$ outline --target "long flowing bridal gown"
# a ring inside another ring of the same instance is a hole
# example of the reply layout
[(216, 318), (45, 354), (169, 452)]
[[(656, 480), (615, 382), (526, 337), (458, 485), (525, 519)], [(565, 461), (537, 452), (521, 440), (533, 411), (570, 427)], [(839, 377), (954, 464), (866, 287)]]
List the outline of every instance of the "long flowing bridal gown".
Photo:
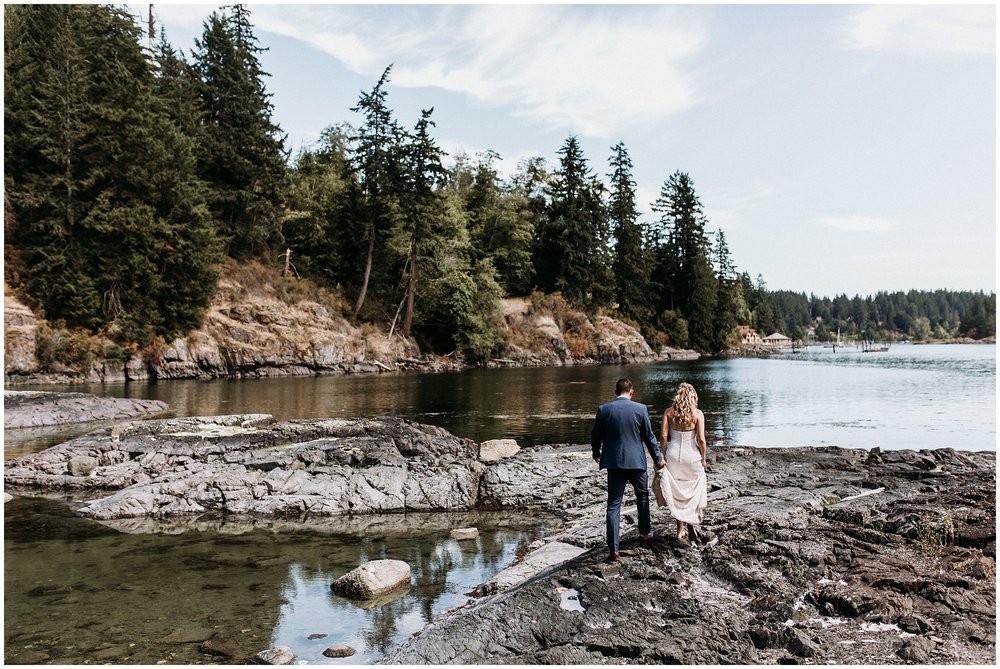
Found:
[(696, 441), (695, 430), (681, 431), (671, 428), (666, 451), (666, 468), (658, 470), (653, 482), (653, 487), (658, 506), (668, 508), (675, 519), (688, 523), (698, 524), (702, 522), (703, 512), (707, 504), (707, 483), (705, 470), (701, 462), (701, 454)]

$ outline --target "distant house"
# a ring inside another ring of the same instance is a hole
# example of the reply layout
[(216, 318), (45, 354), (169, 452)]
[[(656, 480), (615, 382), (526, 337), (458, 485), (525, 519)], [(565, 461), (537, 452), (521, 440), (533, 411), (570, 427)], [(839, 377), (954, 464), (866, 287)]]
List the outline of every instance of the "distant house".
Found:
[(788, 337), (776, 332), (763, 339), (764, 343), (770, 346), (781, 348), (791, 346), (792, 340)]
[(742, 345), (746, 346), (759, 345), (763, 343), (763, 341), (759, 334), (751, 327), (744, 325), (738, 325), (737, 328), (738, 333)]

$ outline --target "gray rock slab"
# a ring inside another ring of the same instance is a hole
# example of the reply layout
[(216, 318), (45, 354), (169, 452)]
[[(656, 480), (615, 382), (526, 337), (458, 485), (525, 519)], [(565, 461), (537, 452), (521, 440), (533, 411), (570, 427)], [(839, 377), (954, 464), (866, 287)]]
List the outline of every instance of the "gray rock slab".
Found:
[[(591, 533), (602, 528), (604, 505), (590, 488), (603, 493), (598, 474), (577, 470), (586, 488), (570, 488), (561, 502), (540, 485), (545, 480), (571, 479), (575, 469), (558, 448), (529, 448), (488, 468), (479, 497), (498, 504), (516, 503), (535, 486), (540, 491), (525, 504), (562, 508), (564, 521), (546, 540), (597, 540), (580, 554), (531, 574), (526, 567), (540, 548), (473, 595), (485, 595), (433, 623), (382, 661), (386, 664), (544, 664), (563, 661), (584, 664), (650, 663), (655, 664), (897, 664), (901, 662), (995, 663), (995, 453), (940, 450), (869, 457), (868, 452), (829, 447), (792, 449), (716, 448), (710, 449), (709, 482), (713, 489), (731, 491), (710, 504), (694, 541), (682, 545), (670, 534), (674, 521), (663, 510), (653, 508), (654, 541), (639, 542), (634, 507), (624, 507), (621, 559), (608, 564), (603, 540)], [(578, 607), (565, 607), (565, 594), (573, 591)], [(933, 629), (942, 639), (925, 635)]]
[(516, 564), (501, 571), (477, 588), (474, 593), (481, 596), (487, 594), (491, 594), (505, 590), (528, 579), (544, 569), (563, 563), (586, 552), (585, 548), (557, 541), (553, 541), (527, 553), (523, 559)]
[(225, 637), (213, 636), (200, 644), (199, 649), (202, 652), (207, 654), (225, 658), (233, 658), (239, 654), (239, 645), (235, 639)]
[(56, 393), (36, 391), (18, 391), (4, 390), (4, 429), (14, 429), (89, 422), (133, 419), (144, 416), (152, 416), (166, 412), (170, 407), (162, 401), (101, 397), (84, 393)]
[(475, 508), (480, 478), (486, 467), (477, 460), (477, 445), (436, 428), (394, 418), (299, 420), (278, 423), (266, 414), (149, 420), (98, 430), (46, 450), (4, 463), (5, 484), (55, 490), (79, 488), (110, 493), (88, 501), (79, 513), (101, 521), (129, 518), (215, 515), (317, 516), (415, 511), (467, 511)]

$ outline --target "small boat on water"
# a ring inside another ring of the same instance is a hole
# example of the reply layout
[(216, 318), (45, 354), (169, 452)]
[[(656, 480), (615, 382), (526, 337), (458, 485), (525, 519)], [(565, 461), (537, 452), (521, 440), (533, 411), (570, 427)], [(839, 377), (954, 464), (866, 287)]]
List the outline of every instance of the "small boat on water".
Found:
[(862, 352), (887, 352), (890, 346), (888, 342), (876, 342), (873, 340), (867, 339), (863, 339), (861, 343), (861, 348)]

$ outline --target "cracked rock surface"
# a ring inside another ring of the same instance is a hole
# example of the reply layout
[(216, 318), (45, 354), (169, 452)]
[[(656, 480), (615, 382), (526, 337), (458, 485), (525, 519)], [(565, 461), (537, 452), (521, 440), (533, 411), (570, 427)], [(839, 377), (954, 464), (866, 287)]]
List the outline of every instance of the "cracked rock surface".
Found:
[[(504, 591), (481, 598), (421, 631), (383, 662), (393, 664), (506, 664), (733, 663), (882, 664), (995, 663), (995, 454), (951, 450), (874, 452), (839, 449), (781, 449), (721, 448), (709, 458), (710, 504), (695, 543), (683, 545), (668, 533), (674, 522), (661, 510), (653, 510), (654, 530), (661, 535), (647, 546), (637, 542), (634, 506), (623, 508), (625, 536), (619, 562), (607, 563), (603, 535), (603, 502), (593, 498), (605, 490), (596, 476), (581, 491), (584, 458), (553, 451), (537, 471), (555, 467), (556, 482), (539, 496), (566, 506), (578, 492), (582, 505), (565, 514), (566, 526), (553, 539), (593, 547)], [(486, 472), (481, 498), (496, 503), (489, 486), (529, 487), (528, 467), (516, 459)], [(509, 499), (530, 505), (517, 492)]]
[(78, 513), (99, 520), (145, 517), (244, 515), (278, 516), (329, 515), (402, 511), (469, 510), (475, 506), (478, 479), (485, 466), (476, 460), (477, 445), (436, 428), (397, 418), (274, 421), (270, 415), (258, 414), (149, 421), (100, 430), (32, 455), (6, 462), (5, 484), (53, 489), (74, 488), (113, 494), (90, 501)]
[(149, 400), (101, 397), (85, 393), (61, 393), (34, 391), (18, 391), (4, 390), (4, 429), (28, 428), (112, 420), (124, 420), (161, 414), (168, 410), (168, 404), (157, 400)]

